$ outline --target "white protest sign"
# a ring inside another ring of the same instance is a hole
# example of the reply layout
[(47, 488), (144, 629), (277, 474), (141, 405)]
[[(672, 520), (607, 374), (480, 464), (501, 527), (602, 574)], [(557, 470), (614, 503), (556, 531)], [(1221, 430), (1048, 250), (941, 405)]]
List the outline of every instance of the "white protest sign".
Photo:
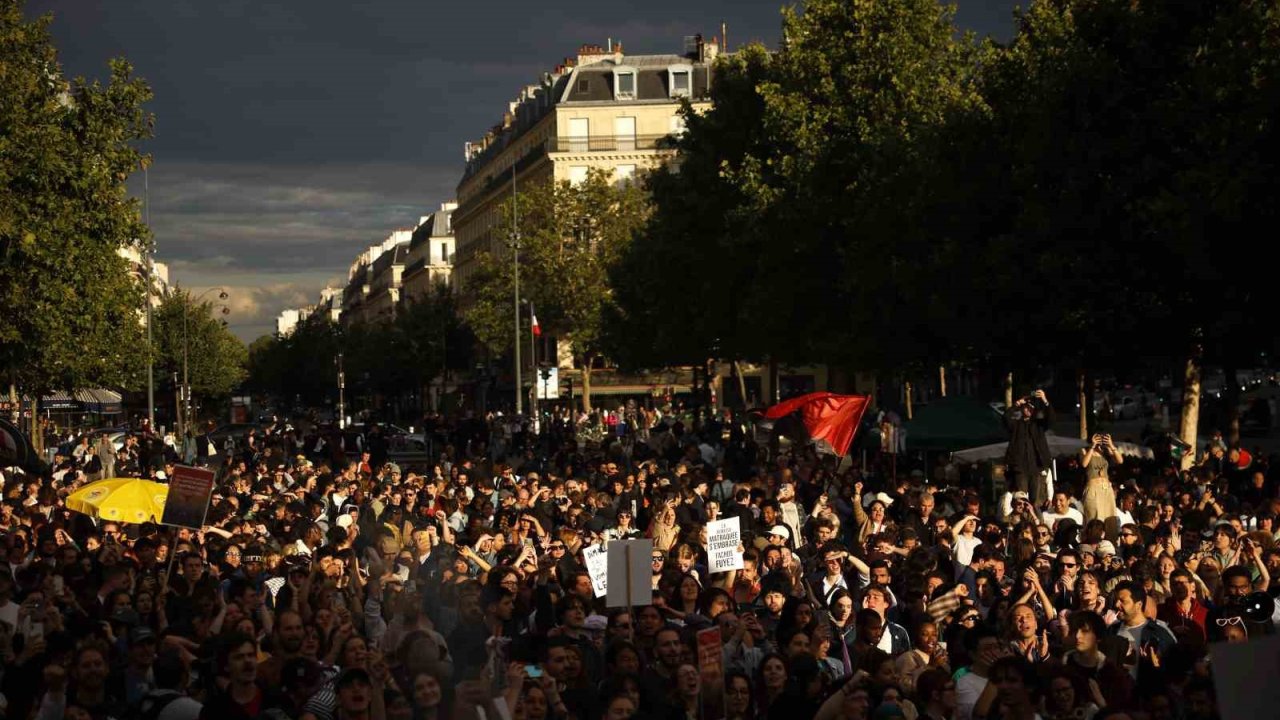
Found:
[(632, 540), (616, 540), (609, 543), (607, 549), (607, 607), (623, 607), (648, 605), (652, 603), (651, 566), (650, 560), (653, 548), (652, 539), (636, 539)]
[(603, 545), (594, 545), (584, 549), (583, 553), (587, 569), (592, 583), (595, 598), (603, 597), (607, 594), (608, 574), (607, 553)]
[(709, 572), (713, 574), (743, 568), (743, 555), (738, 550), (741, 544), (740, 519), (736, 516), (731, 518), (712, 521), (707, 524), (707, 547), (709, 562)]

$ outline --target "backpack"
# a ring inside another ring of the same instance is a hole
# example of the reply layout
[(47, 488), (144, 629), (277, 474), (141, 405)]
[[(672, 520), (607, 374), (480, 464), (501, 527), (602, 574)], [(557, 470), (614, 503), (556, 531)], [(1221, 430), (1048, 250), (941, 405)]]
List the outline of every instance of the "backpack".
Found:
[(164, 709), (174, 701), (185, 696), (175, 691), (164, 691), (164, 695), (157, 695), (149, 694), (143, 698), (138, 708), (136, 720), (158, 720)]

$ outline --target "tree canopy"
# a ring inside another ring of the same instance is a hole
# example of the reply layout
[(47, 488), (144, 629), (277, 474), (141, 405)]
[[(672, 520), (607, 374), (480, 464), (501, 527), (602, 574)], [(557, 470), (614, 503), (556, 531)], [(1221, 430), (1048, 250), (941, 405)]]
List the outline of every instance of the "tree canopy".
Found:
[(124, 181), (146, 161), (137, 144), (151, 135), (153, 118), (144, 108), (152, 93), (124, 59), (111, 60), (109, 81), (64, 80), (49, 31), (50, 17), (25, 21), (19, 0), (0, 0), (0, 151), (0, 294), (9, 303), (0, 330), (0, 367), (30, 395), (102, 385), (136, 387), (141, 383), (145, 358), (142, 317), (144, 287), (119, 252), (132, 246), (145, 251), (150, 236), (140, 217), (138, 202), (128, 196)]
[(749, 46), (717, 61), (712, 110), (689, 116), (678, 165), (652, 174), (653, 218), (617, 267), (619, 317), (653, 343), (614, 343), (614, 353), (638, 365), (699, 360), (714, 346), (729, 356), (909, 373), (944, 362), (978, 363), (1018, 371), (1047, 367), (1129, 367), (1186, 355), (1193, 343), (1204, 342), (1207, 360), (1243, 362), (1275, 347), (1275, 333), (1258, 328), (1268, 267), (1248, 260), (1240, 241), (1274, 227), (1277, 143), (1279, 12), (1268, 3), (1149, 3), (1124, 0), (1038, 0), (1019, 16), (1010, 42), (980, 41), (956, 29), (951, 8), (930, 0), (812, 0), (785, 12), (778, 51)]

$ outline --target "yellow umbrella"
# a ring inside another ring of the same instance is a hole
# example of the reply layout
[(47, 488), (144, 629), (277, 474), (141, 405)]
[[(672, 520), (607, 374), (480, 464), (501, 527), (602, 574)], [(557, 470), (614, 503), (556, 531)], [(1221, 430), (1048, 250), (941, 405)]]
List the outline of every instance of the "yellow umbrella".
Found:
[(79, 489), (66, 498), (66, 506), (73, 510), (102, 520), (138, 524), (146, 522), (158, 522), (162, 516), (169, 489), (168, 485), (135, 478), (111, 478), (94, 482)]

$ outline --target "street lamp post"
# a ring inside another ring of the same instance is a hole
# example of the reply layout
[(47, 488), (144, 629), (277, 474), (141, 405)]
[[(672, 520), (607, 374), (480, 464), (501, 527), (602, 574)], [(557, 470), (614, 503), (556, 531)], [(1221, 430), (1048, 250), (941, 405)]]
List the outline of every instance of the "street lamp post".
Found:
[[(185, 440), (186, 432), (190, 419), (191, 405), (190, 401), (191, 395), (188, 370), (189, 347), (188, 322), (192, 301), (189, 294), (184, 294), (183, 326), (183, 355), (182, 410), (179, 420), (179, 438)], [(223, 302), (230, 296), (221, 286), (208, 289), (196, 297), (194, 301), (198, 302), (211, 292), (218, 291), (218, 299)], [(224, 315), (229, 313), (229, 308), (223, 304), (221, 311)]]
[(515, 413), (519, 417), (523, 412), (522, 384), (521, 371), (520, 301), (519, 282), (519, 248), (520, 240), (518, 220), (518, 199), (516, 193), (516, 168), (513, 162), (512, 169), (512, 209), (514, 280), (513, 284), (514, 332), (514, 379)]
[(343, 352), (338, 352), (336, 359), (338, 388), (339, 392), (338, 405), (338, 426), (340, 429), (345, 427), (345, 376), (343, 362)]

